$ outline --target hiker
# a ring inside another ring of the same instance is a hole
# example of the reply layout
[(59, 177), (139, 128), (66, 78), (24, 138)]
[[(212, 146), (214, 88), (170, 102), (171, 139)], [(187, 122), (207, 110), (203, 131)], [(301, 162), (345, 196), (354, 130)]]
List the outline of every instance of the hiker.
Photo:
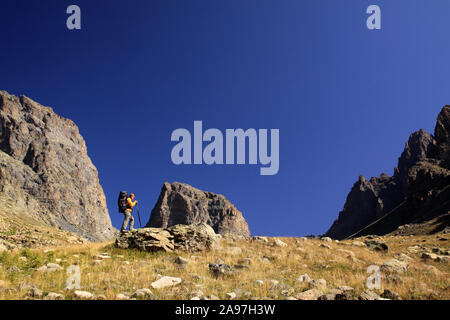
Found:
[[(138, 204), (137, 200), (133, 201), (135, 198), (135, 196), (132, 192), (127, 198), (126, 196), (125, 207), (124, 205), (125, 209), (126, 210), (120, 210), (121, 206), (119, 203), (119, 211), (121, 211), (124, 215), (124, 220), (121, 228), (121, 232), (127, 231), (126, 230), (128, 224), (129, 222), (129, 230), (133, 232), (134, 219), (132, 215), (132, 211), (134, 206)], [(120, 196), (119, 198), (119, 202), (120, 202)], [(123, 203), (123, 199), (122, 202)]]

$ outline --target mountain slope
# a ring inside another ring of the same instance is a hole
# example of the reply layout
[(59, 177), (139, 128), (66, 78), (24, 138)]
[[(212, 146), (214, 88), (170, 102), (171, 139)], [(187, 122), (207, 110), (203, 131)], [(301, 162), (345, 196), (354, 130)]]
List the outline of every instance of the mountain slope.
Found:
[(114, 232), (107, 210), (105, 196), (99, 182), (97, 170), (88, 156), (85, 142), (80, 134), (77, 126), (70, 120), (57, 115), (51, 108), (43, 106), (24, 96), (19, 98), (0, 90), (0, 194), (9, 204), (45, 225), (57, 227), (80, 235), (91, 240), (103, 240), (111, 238)]
[(366, 180), (362, 175), (352, 188), (347, 198), (344, 208), (326, 234), (327, 236), (337, 239), (370, 234), (386, 234), (395, 230), (401, 225), (411, 223), (422, 223), (448, 213), (450, 209), (448, 201), (450, 197), (449, 193), (450, 177), (449, 165), (450, 161), (450, 141), (449, 137), (450, 125), (450, 106), (444, 106), (438, 117), (434, 137), (422, 130), (412, 134), (409, 139), (395, 169), (393, 178), (383, 174), (378, 178), (373, 178)]

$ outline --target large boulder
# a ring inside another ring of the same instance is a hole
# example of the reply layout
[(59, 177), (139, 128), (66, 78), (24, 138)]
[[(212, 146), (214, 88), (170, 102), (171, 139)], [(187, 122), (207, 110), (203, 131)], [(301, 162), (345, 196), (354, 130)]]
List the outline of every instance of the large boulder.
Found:
[(224, 235), (228, 234), (249, 237), (250, 233), (247, 223), (243, 217), (241, 212), (228, 200), (224, 196), (210, 192), (202, 191), (187, 184), (175, 182), (171, 184), (166, 182), (163, 186), (158, 200), (151, 214), (147, 227), (167, 228), (179, 224), (187, 225), (201, 223), (205, 223), (212, 227), (216, 233)]
[(161, 228), (144, 228), (131, 231), (122, 232), (116, 240), (116, 246), (125, 249), (138, 249), (144, 251), (151, 252), (160, 251), (171, 252), (178, 249), (190, 252), (194, 252), (214, 249), (218, 247), (220, 240), (211, 227), (203, 223), (198, 224), (186, 225), (176, 225), (170, 228), (165, 229)]
[(74, 232), (91, 240), (103, 240), (112, 238), (115, 232), (108, 213), (105, 196), (99, 181), (97, 170), (88, 156), (85, 142), (74, 122), (58, 115), (49, 107), (45, 107), (25, 96), (17, 97), (0, 90), (0, 200), (17, 209), (26, 212), (33, 218), (47, 225), (59, 227), (64, 230)]

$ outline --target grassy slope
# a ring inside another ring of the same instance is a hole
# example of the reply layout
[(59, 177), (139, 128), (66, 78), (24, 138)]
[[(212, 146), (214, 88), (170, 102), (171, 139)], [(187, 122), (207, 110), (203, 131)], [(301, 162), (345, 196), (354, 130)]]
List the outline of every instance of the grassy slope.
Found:
[[(49, 253), (42, 249), (20, 251), (0, 254), (0, 277), (11, 290), (0, 290), (0, 299), (21, 299), (26, 297), (27, 291), (21, 288), (20, 283), (32, 283), (45, 292), (58, 292), (64, 294), (67, 300), (71, 298), (71, 292), (65, 292), (66, 270), (49, 273), (36, 272), (36, 268), (48, 262), (59, 262), (63, 268), (73, 264), (80, 266), (82, 274), (81, 289), (113, 300), (119, 292), (130, 295), (138, 288), (150, 288), (151, 283), (158, 278), (158, 274), (183, 278), (183, 283), (175, 287), (152, 291), (161, 299), (190, 299), (196, 290), (201, 290), (205, 296), (213, 294), (222, 299), (226, 299), (226, 293), (241, 288), (252, 293), (252, 297), (266, 297), (274, 299), (284, 299), (280, 288), (273, 289), (270, 280), (276, 280), (293, 288), (292, 296), (307, 289), (307, 284), (295, 282), (300, 275), (306, 273), (313, 279), (325, 278), (329, 289), (344, 285), (354, 287), (356, 297), (365, 289), (365, 282), (368, 276), (366, 270), (369, 265), (380, 265), (398, 253), (404, 253), (413, 258), (406, 273), (401, 275), (403, 284), (395, 284), (382, 281), (383, 289), (387, 288), (397, 293), (404, 299), (450, 299), (449, 280), (448, 275), (450, 268), (448, 262), (432, 262), (420, 260), (420, 255), (408, 252), (408, 246), (418, 245), (429, 248), (438, 247), (444, 250), (449, 250), (449, 235), (441, 235), (406, 237), (383, 237), (389, 247), (389, 253), (374, 252), (368, 249), (351, 245), (351, 241), (327, 243), (332, 249), (320, 247), (321, 240), (305, 240), (293, 238), (283, 238), (289, 247), (273, 247), (269, 244), (264, 244), (250, 241), (223, 239), (221, 250), (191, 254), (180, 251), (176, 254), (139, 252), (135, 250), (125, 250), (114, 248), (112, 243), (89, 244), (57, 248)], [(234, 265), (240, 260), (248, 257), (252, 260), (249, 269), (240, 269), (236, 276), (217, 280), (209, 274), (208, 264), (219, 258), (223, 259), (227, 264)], [(174, 262), (177, 254), (190, 260), (185, 269), (180, 269)], [(102, 261), (100, 265), (94, 265), (94, 255), (106, 252), (113, 258)], [(351, 259), (337, 249), (350, 250), (354, 252), (356, 259)], [(255, 283), (257, 279), (268, 280), (262, 286)], [(20, 271), (6, 271), (13, 266), (19, 267)], [(427, 266), (431, 265), (438, 269), (430, 272)], [(274, 261), (266, 261), (263, 256), (270, 256)]]

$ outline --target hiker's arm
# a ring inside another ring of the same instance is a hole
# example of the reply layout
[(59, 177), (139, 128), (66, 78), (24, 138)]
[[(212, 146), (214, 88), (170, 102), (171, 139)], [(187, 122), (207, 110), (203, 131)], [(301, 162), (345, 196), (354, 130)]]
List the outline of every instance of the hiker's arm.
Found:
[(132, 199), (128, 198), (127, 199), (127, 203), (131, 209), (132, 208), (137, 204), (137, 201), (134, 201), (134, 202), (130, 200)]

